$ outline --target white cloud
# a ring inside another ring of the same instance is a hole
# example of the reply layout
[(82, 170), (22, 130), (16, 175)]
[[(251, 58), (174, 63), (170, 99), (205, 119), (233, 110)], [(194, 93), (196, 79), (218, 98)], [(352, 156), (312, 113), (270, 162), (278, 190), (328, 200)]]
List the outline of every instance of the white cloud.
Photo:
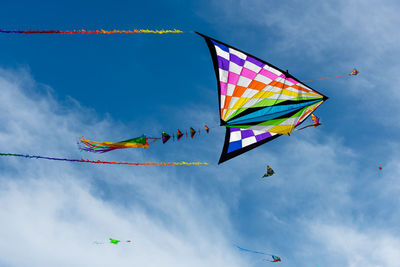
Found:
[(334, 264), (341, 263), (346, 266), (353, 267), (361, 266), (370, 267), (377, 267), (381, 266), (394, 267), (399, 265), (400, 257), (399, 248), (400, 250), (400, 239), (393, 236), (382, 230), (373, 228), (360, 230), (354, 225), (349, 226), (339, 223), (333, 224), (312, 223), (309, 228), (311, 235), (321, 247), (327, 250), (332, 256), (336, 255), (338, 257), (331, 262), (326, 266), (334, 266)]
[[(175, 266), (246, 266), (245, 262), (238, 257), (230, 241), (232, 230), (226, 205), (215, 192), (199, 192), (181, 177), (176, 177), (177, 171), (173, 168), (139, 168), (123, 166), (101, 166), (27, 159), (1, 157), (0, 216), (0, 263), (9, 266)], [(61, 106), (50, 94), (42, 91), (25, 70), (12, 71), (2, 69), (0, 73), (1, 102), (0, 111), (0, 145), (4, 153), (25, 153), (74, 158), (91, 156), (87, 154), (79, 155), (74, 142), (80, 131), (109, 135), (111, 126), (114, 132), (124, 132), (124, 126), (115, 124), (110, 119), (98, 120), (94, 112), (80, 106), (72, 101)], [(133, 244), (107, 245), (94, 245), (93, 241), (103, 241), (110, 237), (133, 240)], [(136, 161), (144, 160), (143, 152), (132, 151)], [(149, 158), (144, 161), (157, 161), (157, 157)], [(123, 155), (112, 160), (124, 159)]]

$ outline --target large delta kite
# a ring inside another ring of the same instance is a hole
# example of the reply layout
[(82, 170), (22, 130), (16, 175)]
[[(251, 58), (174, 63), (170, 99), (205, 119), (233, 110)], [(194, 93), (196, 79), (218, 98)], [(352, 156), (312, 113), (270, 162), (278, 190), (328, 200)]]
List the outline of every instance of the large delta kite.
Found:
[(307, 86), (287, 72), (280, 69), (267, 62), (226, 44), (199, 33), (205, 39), (211, 54), (218, 83), (220, 119), (220, 125), (226, 127), (225, 141), (219, 163), (226, 161), (274, 139), (282, 135), (288, 135), (320, 106), (328, 97)]

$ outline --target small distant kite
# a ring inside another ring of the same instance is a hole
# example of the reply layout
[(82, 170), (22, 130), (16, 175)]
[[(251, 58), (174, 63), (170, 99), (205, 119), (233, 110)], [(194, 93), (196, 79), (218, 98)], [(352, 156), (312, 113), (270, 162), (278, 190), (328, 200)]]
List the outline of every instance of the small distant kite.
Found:
[(239, 247), (240, 246), (236, 246), (238, 249), (242, 251), (256, 254), (267, 255), (272, 257), (272, 260), (263, 259), (263, 260), (271, 262), (281, 262), (281, 258), (277, 256), (270, 254), (262, 252), (251, 250)]
[(354, 75), (355, 76), (359, 74), (359, 72), (355, 67), (349, 75), (350, 76)]
[(272, 260), (264, 259), (265, 261), (274, 262), (281, 262), (281, 261), (280, 257), (272, 255), (271, 254)]
[(268, 165), (267, 166), (267, 173), (266, 173), (261, 177), (263, 178), (271, 176), (275, 173), (273, 169)]
[(320, 122), (320, 121), (318, 117), (317, 117), (313, 114), (311, 115), (313, 123), (314, 124), (308, 125), (299, 129), (297, 129), (294, 131), (302, 130), (309, 127), (317, 127), (323, 124), (321, 123)]
[[(102, 242), (96, 241), (93, 243), (98, 244), (103, 244), (108, 243), (116, 245), (121, 242), (121, 240), (113, 239), (114, 238), (109, 238), (109, 241), (107, 242)], [(128, 243), (131, 243), (131, 240), (127, 240), (124, 242)]]
[(114, 238), (109, 238), (110, 242), (110, 243), (114, 244), (118, 244), (120, 241), (121, 240), (112, 239)]

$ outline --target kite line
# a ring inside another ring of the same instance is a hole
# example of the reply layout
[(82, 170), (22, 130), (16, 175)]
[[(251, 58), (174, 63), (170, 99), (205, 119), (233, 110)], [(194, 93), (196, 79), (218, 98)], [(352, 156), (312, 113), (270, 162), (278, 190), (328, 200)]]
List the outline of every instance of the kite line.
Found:
[(79, 30), (66, 31), (58, 30), (8, 30), (0, 29), (0, 33), (19, 34), (113, 34), (120, 33), (124, 34), (145, 33), (165, 34), (170, 33), (183, 33), (183, 31), (175, 29), (171, 30), (151, 30), (147, 29), (121, 30), (113, 30), (109, 31), (101, 29), (102, 30), (83, 30), (85, 29)]
[(268, 256), (272, 256), (272, 254), (270, 254), (262, 252), (252, 250), (240, 247), (236, 245), (237, 248), (242, 251), (249, 252), (257, 254), (268, 255)]
[(349, 74), (336, 76), (329, 77), (317, 78), (318, 79), (304, 80), (300, 82), (309, 82), (319, 80), (331, 79), (344, 77), (351, 76), (355, 76), (359, 74), (359, 72), (355, 67)]
[(208, 163), (196, 162), (150, 162), (140, 163), (124, 162), (102, 161), (99, 160), (95, 161), (87, 159), (76, 159), (60, 158), (41, 156), (36, 155), (5, 153), (0, 153), (0, 156), (21, 157), (32, 159), (41, 159), (59, 161), (77, 162), (82, 163), (104, 164), (124, 165), (143, 166), (155, 165), (160, 166), (182, 165), (208, 165)]

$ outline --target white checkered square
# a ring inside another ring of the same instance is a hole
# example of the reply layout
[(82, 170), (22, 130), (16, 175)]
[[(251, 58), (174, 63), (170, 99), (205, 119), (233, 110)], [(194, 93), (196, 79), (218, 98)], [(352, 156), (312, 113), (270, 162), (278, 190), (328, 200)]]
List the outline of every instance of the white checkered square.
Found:
[(272, 79), (269, 78), (263, 75), (259, 74), (258, 73), (254, 79), (255, 80), (261, 82), (265, 84), (270, 84), (268, 83), (272, 82)]
[(229, 63), (229, 71), (230, 71), (239, 75), (240, 75), (242, 70), (242, 66), (240, 66), (235, 63), (231, 61)]
[(243, 76), (240, 76), (237, 84), (238, 86), (247, 87), (248, 87), (248, 86), (252, 80)]
[(230, 142), (232, 142), (236, 141), (241, 140), (241, 131), (234, 131), (236, 132), (231, 132), (230, 137)]
[(265, 65), (263, 68), (277, 75), (278, 76), (279, 76), (283, 73), (278, 70), (268, 66), (269, 65)]
[(246, 138), (242, 139), (242, 147), (244, 147), (248, 146), (257, 142), (256, 137), (254, 136), (253, 136)]
[(244, 67), (257, 73), (261, 70), (261, 67), (258, 66), (251, 62), (247, 61), (246, 61), (244, 65)]
[(229, 53), (233, 54), (237, 56), (242, 59), (246, 60), (247, 59), (247, 55), (241, 52), (231, 48), (229, 48)]
[(230, 60), (230, 58), (229, 53), (223, 50), (219, 47), (218, 46), (214, 46), (216, 50), (216, 53), (217, 55), (222, 57), (228, 60)]
[(228, 82), (227, 89), (227, 96), (232, 96), (235, 88), (236, 86), (237, 85), (229, 84)]
[(227, 83), (228, 79), (228, 71), (226, 71), (222, 69), (219, 68), (219, 75), (220, 81), (221, 81), (225, 83)]

